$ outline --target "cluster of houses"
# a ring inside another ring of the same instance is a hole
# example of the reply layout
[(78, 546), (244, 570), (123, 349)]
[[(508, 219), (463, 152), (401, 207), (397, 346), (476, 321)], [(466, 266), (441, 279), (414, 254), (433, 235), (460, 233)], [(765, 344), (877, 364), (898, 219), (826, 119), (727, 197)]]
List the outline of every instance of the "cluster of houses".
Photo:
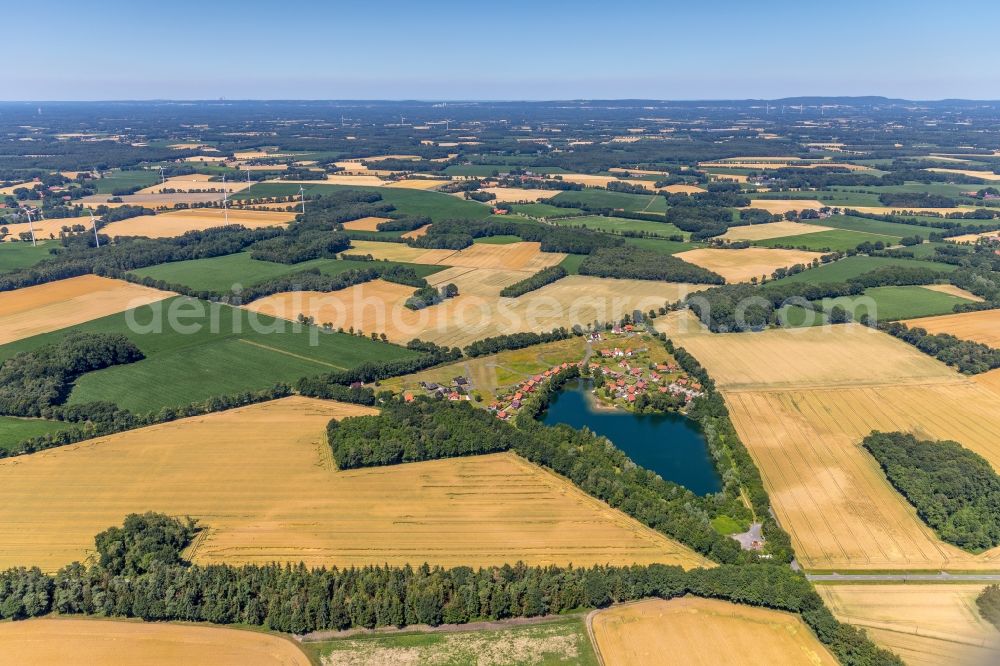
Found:
[(648, 348), (635, 349), (614, 347), (599, 350), (601, 362), (589, 362), (589, 370), (593, 375), (602, 374), (608, 395), (624, 406), (633, 405), (640, 395), (655, 393), (670, 394), (682, 398), (685, 404), (704, 393), (700, 383), (690, 378), (674, 363), (654, 363), (648, 360)]
[[(522, 402), (527, 396), (536, 391), (560, 371), (570, 367), (570, 363), (564, 362), (517, 384), (506, 392), (497, 396), (497, 400), (488, 405), (488, 409), (503, 421), (512, 418), (522, 406)], [(578, 367), (582, 367), (582, 361), (574, 364)]]
[[(429, 396), (453, 401), (470, 400), (471, 384), (468, 378), (463, 376), (458, 376), (453, 378), (450, 384), (441, 384), (421, 381), (419, 385)], [(408, 402), (413, 399), (413, 394), (408, 392), (404, 394), (404, 399)]]

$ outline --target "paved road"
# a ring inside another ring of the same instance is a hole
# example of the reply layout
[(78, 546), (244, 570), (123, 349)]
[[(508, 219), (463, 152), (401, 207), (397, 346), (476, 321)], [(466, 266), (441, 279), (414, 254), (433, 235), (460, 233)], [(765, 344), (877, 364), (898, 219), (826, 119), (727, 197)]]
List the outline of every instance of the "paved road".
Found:
[(837, 573), (825, 574), (806, 574), (807, 579), (814, 582), (821, 581), (854, 582), (875, 582), (886, 581), (909, 582), (931, 581), (936, 582), (995, 582), (1000, 581), (1000, 574), (952, 574), (945, 572), (940, 572), (936, 574), (919, 574), (911, 573), (889, 574), (841, 574)]

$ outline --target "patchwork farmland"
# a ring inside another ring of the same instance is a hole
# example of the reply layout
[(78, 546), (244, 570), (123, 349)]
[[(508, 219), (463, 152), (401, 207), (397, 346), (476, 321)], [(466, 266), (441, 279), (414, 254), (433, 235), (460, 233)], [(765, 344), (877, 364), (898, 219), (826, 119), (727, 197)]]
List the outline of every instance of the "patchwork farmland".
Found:
[(522, 561), (534, 564), (652, 563), (704, 566), (707, 560), (583, 493), (568, 482), (509, 453), (340, 472), (335, 469), (323, 432), (329, 419), (374, 412), (367, 407), (293, 397), (240, 409), (159, 425), (0, 462), (0, 536), (5, 544), (0, 560), (2, 568), (30, 562), (51, 570), (89, 555), (95, 532), (120, 522), (126, 513), (154, 510), (197, 518), (205, 528), (189, 554), (199, 563), (304, 562), (309, 565), (432, 564), (477, 566)]
[(760, 468), (780, 522), (789, 530), (801, 565), (814, 570), (917, 569), (994, 570), (1000, 567), (1000, 547), (976, 556), (944, 543), (919, 519), (911, 506), (889, 484), (875, 460), (859, 446), (861, 439), (873, 430), (912, 432), (924, 439), (946, 439), (960, 442), (1000, 467), (1000, 449), (991, 433), (1000, 430), (1000, 403), (996, 395), (897, 339), (857, 325), (791, 330), (772, 330), (757, 334), (709, 334), (690, 318), (679, 314), (659, 324), (709, 369), (722, 391), (739, 435)]
[[(986, 587), (1000, 575), (1000, 520), (994, 520), (1000, 462), (1000, 287), (1000, 103), (816, 98), (698, 102), (644, 100), (507, 102), (501, 85), (495, 101), (301, 101), (11, 102), (0, 105), (0, 647), (0, 662), (367, 664), (839, 663), (862, 666), (998, 661), (1000, 595)], [(369, 47), (376, 56), (400, 55), (393, 39)]]

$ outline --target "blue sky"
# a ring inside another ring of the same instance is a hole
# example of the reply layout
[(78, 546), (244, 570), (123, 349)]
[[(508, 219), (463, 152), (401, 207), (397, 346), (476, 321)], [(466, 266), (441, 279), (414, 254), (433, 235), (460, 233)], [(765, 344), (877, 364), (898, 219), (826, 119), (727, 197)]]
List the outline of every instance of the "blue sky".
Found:
[(9, 100), (172, 99), (539, 99), (600, 98), (713, 99), (807, 95), (882, 95), (915, 99), (968, 98), (1000, 100), (1000, 41), (989, 34), (1000, 22), (1000, 4), (994, 0), (867, 0), (813, 0), (600, 2), (482, 1), (365, 2), (329, 0), (325, 2), (199, 0), (48, 2), (14, 2), (4, 9), (3, 62), (15, 64), (0, 70), (0, 98)]

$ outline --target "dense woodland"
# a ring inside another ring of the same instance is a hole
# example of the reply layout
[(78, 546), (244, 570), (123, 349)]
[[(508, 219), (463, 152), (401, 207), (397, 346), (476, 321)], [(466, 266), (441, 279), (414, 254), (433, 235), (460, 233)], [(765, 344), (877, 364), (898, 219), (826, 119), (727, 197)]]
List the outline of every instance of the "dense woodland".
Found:
[(595, 250), (584, 259), (579, 268), (580, 274), (602, 277), (708, 284), (722, 284), (726, 281), (718, 274), (680, 259), (676, 257), (633, 246), (624, 246), (612, 248), (600, 248)]
[(915, 507), (920, 518), (936, 531), (942, 540), (974, 553), (1000, 545), (1000, 478), (985, 458), (953, 441), (920, 441), (909, 433), (871, 433), (861, 444), (876, 458), (890, 482)]

